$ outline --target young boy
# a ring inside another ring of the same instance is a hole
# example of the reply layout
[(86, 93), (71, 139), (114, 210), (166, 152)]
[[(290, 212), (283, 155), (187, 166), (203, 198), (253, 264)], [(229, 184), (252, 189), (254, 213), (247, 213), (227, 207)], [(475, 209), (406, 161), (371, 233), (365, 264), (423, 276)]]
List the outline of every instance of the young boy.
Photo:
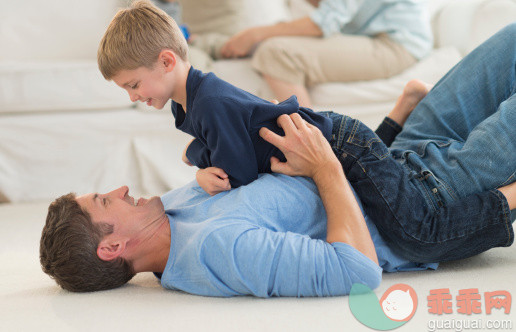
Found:
[[(132, 101), (141, 101), (160, 110), (172, 98), (172, 110), (177, 128), (195, 137), (185, 149), (183, 159), (187, 164), (199, 167), (197, 178), (199, 185), (210, 195), (249, 183), (256, 179), (259, 173), (271, 173), (270, 160), (273, 156), (285, 162), (283, 154), (276, 148), (259, 137), (260, 128), (265, 127), (280, 135), (284, 133), (275, 120), (282, 114), (299, 113), (306, 121), (318, 127), (329, 141), (332, 135), (332, 122), (327, 112), (317, 113), (307, 108), (300, 107), (295, 96), (277, 104), (266, 101), (240, 89), (216, 77), (213, 73), (205, 74), (193, 68), (187, 60), (188, 46), (178, 26), (167, 14), (146, 1), (137, 1), (128, 9), (119, 11), (110, 24), (99, 46), (98, 55), (99, 68), (105, 78), (114, 80), (116, 84), (127, 90)], [(409, 113), (426, 94), (427, 88), (422, 82), (410, 81), (394, 109), (377, 132), (388, 145), (400, 130)]]

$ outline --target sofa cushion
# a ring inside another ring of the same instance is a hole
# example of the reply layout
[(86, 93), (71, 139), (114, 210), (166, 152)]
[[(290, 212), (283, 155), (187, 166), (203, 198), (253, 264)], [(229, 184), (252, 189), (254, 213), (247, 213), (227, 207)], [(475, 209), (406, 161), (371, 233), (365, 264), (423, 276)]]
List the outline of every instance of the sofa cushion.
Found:
[(310, 94), (314, 105), (328, 106), (337, 105), (354, 105), (370, 103), (376, 103), (396, 100), (401, 93), (404, 86), (410, 79), (419, 79), (429, 84), (435, 84), (445, 74), (461, 59), (460, 53), (454, 47), (446, 47), (448, 48), (434, 49), (431, 54), (399, 74), (390, 78), (367, 81), (350, 82), (342, 83), (328, 83), (316, 85), (310, 89)]
[(0, 59), (10, 61), (34, 60), (95, 59), (98, 44), (109, 22), (115, 13), (119, 4), (119, 0), (96, 0), (80, 1), (58, 0), (24, 0), (22, 1), (0, 1), (0, 55)]
[[(430, 84), (434, 84), (455, 64), (461, 59), (459, 52), (453, 47), (434, 49), (431, 54), (403, 72), (391, 78), (368, 81), (338, 83), (326, 83), (313, 86), (309, 90), (314, 108), (333, 108), (339, 106), (346, 106), (388, 102), (395, 101), (408, 81), (415, 78), (420, 79)], [(273, 94), (263, 79), (251, 68), (249, 59), (239, 59), (235, 60), (223, 60), (215, 61), (213, 65), (213, 71), (221, 78), (241, 88), (262, 98), (269, 100), (273, 98)]]
[(100, 109), (108, 109), (130, 107), (132, 103), (126, 93), (114, 83), (106, 81), (99, 72), (95, 61), (70, 61), (68, 62), (4, 62), (0, 63), (0, 113), (51, 111), (66, 111)]

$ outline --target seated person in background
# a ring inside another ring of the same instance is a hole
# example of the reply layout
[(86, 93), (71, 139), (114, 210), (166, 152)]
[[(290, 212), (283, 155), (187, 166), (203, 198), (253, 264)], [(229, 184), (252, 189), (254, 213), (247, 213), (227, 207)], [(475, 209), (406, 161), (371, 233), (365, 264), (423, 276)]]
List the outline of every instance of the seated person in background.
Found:
[[(185, 150), (184, 161), (200, 168), (197, 177), (200, 186), (211, 194), (250, 183), (257, 178), (259, 173), (270, 173), (270, 160), (272, 156), (280, 160), (285, 160), (282, 152), (259, 137), (259, 129), (264, 126), (279, 134), (283, 133), (275, 120), (282, 114), (299, 113), (304, 119), (320, 128), (329, 141), (332, 134), (332, 123), (328, 112), (316, 113), (309, 109), (300, 107), (294, 96), (277, 105), (259, 98), (217, 78), (213, 73), (205, 74), (193, 68), (187, 59), (188, 47), (175, 22), (159, 9), (146, 2), (136, 2), (132, 8), (120, 11), (110, 24), (100, 44), (98, 55), (100, 70), (106, 79), (113, 79), (118, 85), (127, 90), (132, 101), (141, 100), (159, 109), (172, 97), (172, 110), (177, 128), (195, 137)], [(391, 141), (415, 105), (426, 95), (427, 89), (423, 83), (413, 80), (406, 88), (398, 103), (377, 133)], [(130, 42), (119, 43), (130, 35)], [(385, 133), (394, 130), (394, 134)]]
[(307, 86), (328, 82), (343, 82), (387, 78), (399, 73), (427, 55), (432, 48), (433, 40), (429, 17), (425, 1), (387, 0), (310, 0), (312, 4), (319, 7), (308, 16), (295, 20), (267, 26), (252, 27), (234, 35), (221, 49), (222, 56), (230, 58), (247, 56), (257, 46), (252, 59), (253, 68), (263, 75), (278, 100), (284, 100), (295, 93), (301, 106), (312, 107)]

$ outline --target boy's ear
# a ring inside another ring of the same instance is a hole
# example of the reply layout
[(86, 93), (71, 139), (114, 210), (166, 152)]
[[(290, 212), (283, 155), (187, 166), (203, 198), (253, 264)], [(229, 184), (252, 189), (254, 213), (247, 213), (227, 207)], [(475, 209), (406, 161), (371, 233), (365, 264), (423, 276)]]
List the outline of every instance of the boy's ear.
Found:
[(125, 241), (108, 241), (106, 238), (99, 243), (97, 250), (97, 256), (101, 259), (105, 261), (110, 261), (118, 257), (125, 251), (126, 243)]
[(158, 61), (160, 65), (164, 66), (165, 70), (168, 72), (172, 71), (175, 67), (177, 60), (175, 53), (173, 51), (164, 49), (160, 52)]

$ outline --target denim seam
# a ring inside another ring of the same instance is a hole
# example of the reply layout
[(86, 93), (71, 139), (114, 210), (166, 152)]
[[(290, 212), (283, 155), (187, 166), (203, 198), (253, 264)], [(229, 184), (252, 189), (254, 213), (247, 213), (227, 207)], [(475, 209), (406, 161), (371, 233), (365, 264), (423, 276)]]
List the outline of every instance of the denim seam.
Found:
[(513, 182), (512, 180), (513, 180), (516, 175), (516, 170), (514, 173), (510, 175), (508, 179), (506, 180), (500, 185), (498, 186), (501, 187), (507, 185)]
[(400, 132), (402, 129), (402, 127), (397, 123), (395, 121), (388, 117), (385, 117), (384, 122), (387, 125), (394, 129), (398, 132)]
[(426, 187), (423, 183), (423, 179), (417, 179), (423, 187), (423, 190), (422, 190), (424, 194), (427, 199), (427, 201), (431, 203), (431, 205), (430, 205), (435, 213), (437, 213), (437, 211), (438, 207), (436, 206), (435, 205), (433, 200), (429, 193), (427, 188)]
[(347, 124), (347, 119), (349, 119), (345, 116), (344, 115), (341, 119), (341, 123), (340, 124), (338, 133), (337, 144), (340, 150), (342, 147), (342, 143), (344, 139), (344, 136), (345, 128)]
[(383, 159), (389, 154), (388, 150), (388, 148), (386, 153), (382, 155), (378, 155), (371, 147), (374, 142), (380, 142), (382, 141), (378, 138), (373, 137), (364, 144), (358, 140), (354, 139), (356, 133), (361, 123), (358, 119), (357, 121), (356, 119), (349, 137), (346, 142), (350, 144), (364, 148), (368, 148), (371, 149), (371, 153), (379, 159)]
[[(427, 244), (441, 244), (461, 238), (468, 236), (467, 234), (459, 234), (452, 239), (446, 238), (448, 239), (433, 241), (425, 241), (407, 232), (401, 224), (395, 214), (392, 210), (390, 204), (388, 204), (384, 197), (384, 196), (377, 186), (375, 182), (370, 178), (367, 172), (366, 173), (365, 173), (367, 177), (374, 185), (375, 190), (379, 193), (382, 199), (387, 206), (400, 228), (406, 236), (415, 240), (416, 241)], [(502, 206), (503, 223), (505, 224), (507, 232), (509, 236), (506, 246), (508, 246), (512, 241), (511, 233), (509, 229), (510, 219), (510, 211), (506, 202), (500, 197), (501, 193), (496, 190), (492, 190), (500, 199)], [(472, 232), (478, 232), (487, 227), (493, 226), (489, 224), (482, 227), (476, 229)], [(428, 195), (427, 193), (424, 194)]]
[(502, 221), (506, 227), (506, 230), (508, 235), (508, 239), (505, 245), (508, 246), (512, 241), (511, 233), (509, 227), (513, 227), (510, 221), (510, 217), (511, 213), (509, 208), (508, 203), (504, 195), (499, 191), (495, 189), (490, 191), (493, 193), (499, 198), (502, 212), (501, 211), (502, 217)]
[(457, 196), (456, 195), (449, 185), (444, 181), (437, 177), (430, 171), (435, 180), (440, 183), (440, 187), (444, 188), (452, 198), (453, 200), (457, 200)]

